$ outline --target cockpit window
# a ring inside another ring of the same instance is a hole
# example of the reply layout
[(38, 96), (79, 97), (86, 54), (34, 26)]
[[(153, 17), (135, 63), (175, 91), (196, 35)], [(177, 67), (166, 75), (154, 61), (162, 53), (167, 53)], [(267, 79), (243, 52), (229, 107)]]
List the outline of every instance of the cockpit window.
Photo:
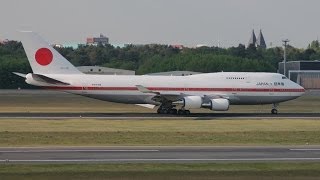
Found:
[(282, 79), (287, 79), (287, 77), (283, 76), (282, 75)]

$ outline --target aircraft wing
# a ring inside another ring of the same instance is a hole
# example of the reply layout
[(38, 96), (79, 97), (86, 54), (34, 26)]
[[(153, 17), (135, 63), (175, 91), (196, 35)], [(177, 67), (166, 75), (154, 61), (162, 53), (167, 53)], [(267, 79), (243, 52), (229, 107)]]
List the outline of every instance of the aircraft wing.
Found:
[(162, 103), (166, 102), (171, 101), (171, 102), (180, 100), (184, 95), (185, 94), (179, 93), (162, 93), (155, 91), (150, 90), (145, 87), (141, 85), (136, 85), (137, 88), (140, 92), (144, 93), (148, 93), (156, 95), (151, 99), (157, 102), (161, 102)]
[(141, 85), (136, 85), (137, 89), (141, 92), (143, 93), (147, 93), (160, 94), (159, 92), (152, 91)]
[[(188, 96), (187, 94), (179, 93), (162, 93), (155, 91), (150, 90), (145, 87), (141, 85), (136, 85), (137, 88), (140, 92), (154, 94), (155, 96), (151, 99), (157, 102), (162, 102), (160, 103), (168, 102), (172, 102), (181, 100), (183, 97)], [(224, 94), (204, 94), (202, 95), (203, 99), (207, 100), (221, 98), (226, 99), (230, 99), (230, 97), (228, 95)]]
[(230, 99), (230, 97), (228, 95), (224, 94), (207, 94), (209, 95), (204, 95), (204, 99), (218, 99), (216, 98)]

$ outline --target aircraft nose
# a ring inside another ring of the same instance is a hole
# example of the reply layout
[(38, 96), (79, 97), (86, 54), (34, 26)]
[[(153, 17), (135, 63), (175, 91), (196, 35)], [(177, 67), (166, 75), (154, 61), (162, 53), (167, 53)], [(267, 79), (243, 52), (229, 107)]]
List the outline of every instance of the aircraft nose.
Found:
[(301, 95), (305, 94), (305, 90), (304, 87), (301, 86), (297, 84), (297, 88), (301, 94)]

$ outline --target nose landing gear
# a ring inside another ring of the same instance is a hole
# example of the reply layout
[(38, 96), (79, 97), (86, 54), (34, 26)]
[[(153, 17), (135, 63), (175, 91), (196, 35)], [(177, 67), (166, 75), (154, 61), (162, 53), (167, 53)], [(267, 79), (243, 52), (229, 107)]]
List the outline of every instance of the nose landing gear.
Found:
[(271, 114), (278, 114), (278, 112), (277, 108), (279, 104), (273, 104), (272, 107)]

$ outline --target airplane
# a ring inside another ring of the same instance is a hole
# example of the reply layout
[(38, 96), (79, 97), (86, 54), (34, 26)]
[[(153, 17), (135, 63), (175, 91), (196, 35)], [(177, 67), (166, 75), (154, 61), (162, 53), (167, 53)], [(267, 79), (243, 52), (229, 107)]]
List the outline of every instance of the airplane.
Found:
[(204, 108), (214, 111), (227, 111), (230, 105), (249, 105), (272, 104), (271, 114), (277, 114), (279, 103), (295, 99), (301, 96), (305, 93), (305, 89), (281, 74), (275, 73), (253, 72), (225, 72), (207, 73), (184, 76), (160, 76), (138, 75), (99, 75), (85, 74), (81, 72), (36, 33), (29, 31), (23, 31), (21, 41), (32, 69), (32, 73), (24, 74), (16, 72), (13, 73), (24, 78), (26, 83), (46, 89), (62, 91), (105, 101), (138, 105), (151, 108), (157, 107), (157, 113), (162, 114), (167, 114), (190, 115), (190, 110)]

